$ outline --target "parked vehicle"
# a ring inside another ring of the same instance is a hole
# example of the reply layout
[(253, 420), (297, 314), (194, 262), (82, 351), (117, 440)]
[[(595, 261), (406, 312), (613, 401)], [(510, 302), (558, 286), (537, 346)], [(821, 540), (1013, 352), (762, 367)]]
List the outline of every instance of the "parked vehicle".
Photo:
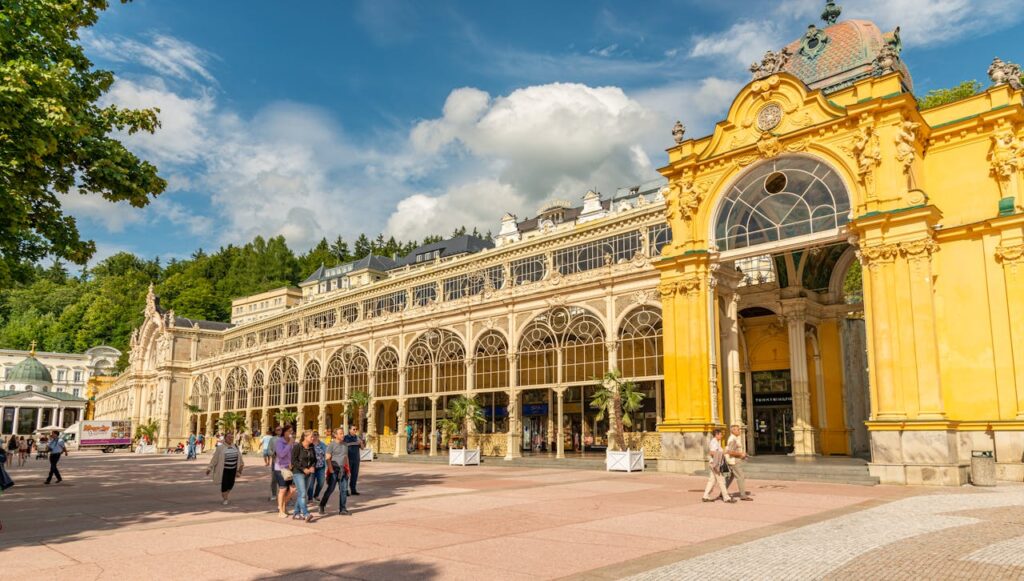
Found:
[(132, 443), (131, 434), (131, 422), (127, 420), (86, 420), (74, 424), (66, 428), (62, 436), (69, 450), (101, 449), (103, 452), (110, 453), (119, 448), (129, 449)]

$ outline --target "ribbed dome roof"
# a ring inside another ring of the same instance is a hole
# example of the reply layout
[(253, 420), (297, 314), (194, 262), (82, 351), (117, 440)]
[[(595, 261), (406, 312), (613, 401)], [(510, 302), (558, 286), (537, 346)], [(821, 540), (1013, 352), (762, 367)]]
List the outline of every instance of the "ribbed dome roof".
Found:
[[(791, 56), (781, 69), (798, 77), (811, 89), (821, 89), (828, 93), (844, 88), (857, 80), (872, 75), (875, 60), (885, 44), (892, 44), (897, 50), (901, 48), (898, 29), (883, 34), (873, 22), (855, 19), (842, 21), (822, 29), (811, 28), (806, 36), (798, 39), (787, 45), (786, 50)], [(911, 76), (901, 59), (896, 67), (902, 74), (908, 89), (912, 89)], [(817, 31), (817, 40), (810, 40)]]
[(38, 361), (35, 357), (30, 355), (11, 369), (5, 381), (8, 383), (21, 383), (52, 384), (52, 378), (50, 373), (44, 365)]

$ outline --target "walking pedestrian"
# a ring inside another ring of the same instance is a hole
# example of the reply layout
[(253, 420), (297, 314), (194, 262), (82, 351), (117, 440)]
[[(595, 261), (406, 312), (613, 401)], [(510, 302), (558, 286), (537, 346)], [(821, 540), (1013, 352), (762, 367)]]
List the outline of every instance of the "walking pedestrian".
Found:
[(716, 499), (710, 495), (716, 484), (723, 501), (735, 504), (736, 500), (728, 496), (725, 475), (728, 471), (728, 466), (725, 461), (725, 456), (722, 446), (723, 430), (714, 428), (709, 446), (709, 476), (702, 499), (705, 502), (712, 502)]
[(294, 514), (293, 518), (302, 519), (307, 523), (312, 522), (313, 518), (308, 508), (307, 487), (308, 480), (315, 471), (316, 459), (315, 449), (313, 447), (313, 430), (307, 430), (302, 433), (299, 443), (292, 448), (292, 467), (296, 499)]
[(274, 436), (268, 432), (261, 437), (260, 442), (260, 448), (263, 458), (265, 466), (269, 466), (272, 458), (272, 449), (271, 447)]
[(66, 455), (68, 454), (65, 442), (59, 438), (58, 432), (52, 431), (48, 444), (50, 468), (45, 484), (50, 484), (53, 477), (56, 477), (57, 483), (61, 483), (63, 479), (57, 467), (59, 461), (62, 454)]
[(265, 454), (265, 461), (270, 468), (271, 482), (271, 490), (270, 501), (277, 501), (279, 496), (279, 481), (276, 474), (275, 459), (277, 445), (281, 438), (282, 430), (281, 426), (274, 428), (274, 434), (270, 439), (267, 451)]
[(406, 437), (407, 443), (407, 453), (412, 455), (414, 445), (413, 434), (413, 428), (411, 422), (408, 422), (405, 428)]
[(6, 471), (5, 466), (8, 456), (3, 446), (0, 446), (0, 494), (15, 484)]
[(17, 437), (13, 433), (8, 441), (6, 447), (7, 451), (6, 456), (6, 463), (9, 468), (12, 465), (18, 448), (18, 442)]
[(216, 448), (206, 471), (207, 476), (212, 474), (213, 483), (221, 485), (222, 505), (228, 505), (230, 493), (234, 486), (237, 476), (240, 476), (244, 467), (244, 463), (241, 452), (234, 442), (232, 433), (228, 432), (224, 436), (224, 441), (222, 445)]
[(18, 467), (24, 466), (28, 452), (28, 446), (26, 441), (24, 437), (20, 437), (18, 441)]
[(318, 511), (321, 515), (325, 513), (325, 509), (333, 490), (337, 487), (339, 494), (339, 515), (350, 515), (347, 509), (347, 501), (350, 471), (351, 472), (348, 452), (349, 446), (345, 442), (346, 436), (342, 428), (337, 428), (334, 432), (334, 438), (325, 450), (325, 459), (328, 467), (327, 478), (327, 487), (320, 502)]
[(326, 462), (325, 458), (326, 444), (320, 440), (318, 431), (313, 431), (313, 447), (316, 457), (315, 472), (308, 478), (307, 489), (307, 503), (310, 498), (319, 501), (320, 495), (324, 488), (326, 469)]
[(347, 444), (347, 458), (350, 469), (349, 478), (349, 491), (351, 495), (359, 495), (357, 488), (357, 483), (361, 459), (360, 455), (361, 449), (366, 445), (364, 440), (360, 435), (360, 431), (356, 425), (350, 426), (349, 434), (344, 437), (344, 443)]
[(275, 445), (275, 457), (273, 465), (273, 472), (278, 492), (277, 497), (279, 516), (284, 517), (288, 516), (287, 508), (288, 504), (295, 495), (295, 487), (292, 462), (292, 449), (294, 445), (292, 438), (292, 427), (288, 425), (281, 428), (281, 434)]
[(197, 437), (197, 454), (201, 455), (203, 453), (205, 442), (205, 438), (204, 434), (200, 433)]
[(190, 432), (187, 445), (187, 453), (186, 460), (194, 460), (196, 457), (196, 444), (197, 440), (194, 432)]
[(730, 428), (730, 435), (727, 441), (725, 452), (726, 461), (729, 467), (729, 475), (726, 481), (726, 489), (727, 491), (734, 479), (738, 482), (739, 498), (742, 501), (753, 501), (753, 499), (746, 490), (745, 483), (744, 464), (748, 455), (743, 448), (741, 433), (741, 429), (739, 425), (732, 425)]

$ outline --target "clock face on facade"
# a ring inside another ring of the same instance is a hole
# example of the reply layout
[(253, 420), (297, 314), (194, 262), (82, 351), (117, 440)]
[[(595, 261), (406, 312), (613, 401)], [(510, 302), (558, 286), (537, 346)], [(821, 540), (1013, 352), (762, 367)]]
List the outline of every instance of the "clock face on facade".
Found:
[(776, 103), (769, 103), (760, 109), (757, 114), (756, 124), (759, 130), (763, 132), (769, 131), (778, 126), (782, 118), (782, 111), (780, 106)]

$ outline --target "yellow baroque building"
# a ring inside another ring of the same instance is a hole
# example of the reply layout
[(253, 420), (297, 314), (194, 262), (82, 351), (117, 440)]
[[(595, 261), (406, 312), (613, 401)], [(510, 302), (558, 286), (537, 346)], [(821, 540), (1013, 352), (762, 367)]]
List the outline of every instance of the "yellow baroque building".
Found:
[[(267, 430), (282, 407), (297, 413), (297, 425), (321, 429), (348, 425), (354, 391), (367, 391), (373, 400), (361, 421), (377, 453), (439, 453), (433, 433), (450, 397), (472, 394), (485, 406), (487, 420), (471, 441), (487, 455), (513, 459), (522, 455), (601, 456), (609, 427), (588, 404), (598, 376), (611, 369), (636, 382), (646, 395), (626, 444), (643, 450), (661, 471), (704, 471), (710, 430), (730, 424), (743, 426), (748, 451), (756, 456), (866, 458), (866, 471), (883, 483), (958, 485), (968, 481), (972, 451), (993, 451), (999, 479), (1024, 481), (1024, 182), (1024, 105), (1018, 69), (997, 59), (988, 70), (994, 84), (975, 96), (922, 111), (916, 101), (897, 30), (885, 34), (869, 21), (841, 20), (833, 6), (804, 36), (752, 66), (753, 80), (741, 90), (711, 135), (689, 140), (677, 122), (660, 184), (625, 189), (608, 199), (589, 191), (580, 207), (564, 201), (547, 204), (531, 219), (506, 215), (495, 243), (464, 237), (419, 248), (401, 259), (371, 258), (316, 272), (303, 285), (303, 303), (237, 326), (185, 319), (164, 311), (151, 291), (144, 324), (133, 336), (130, 369), (96, 399), (97, 416), (160, 421), (159, 445), (172, 446), (192, 431), (213, 434), (224, 412), (242, 413), (251, 429)], [(405, 425), (413, 425), (414, 442), (406, 442)]]

